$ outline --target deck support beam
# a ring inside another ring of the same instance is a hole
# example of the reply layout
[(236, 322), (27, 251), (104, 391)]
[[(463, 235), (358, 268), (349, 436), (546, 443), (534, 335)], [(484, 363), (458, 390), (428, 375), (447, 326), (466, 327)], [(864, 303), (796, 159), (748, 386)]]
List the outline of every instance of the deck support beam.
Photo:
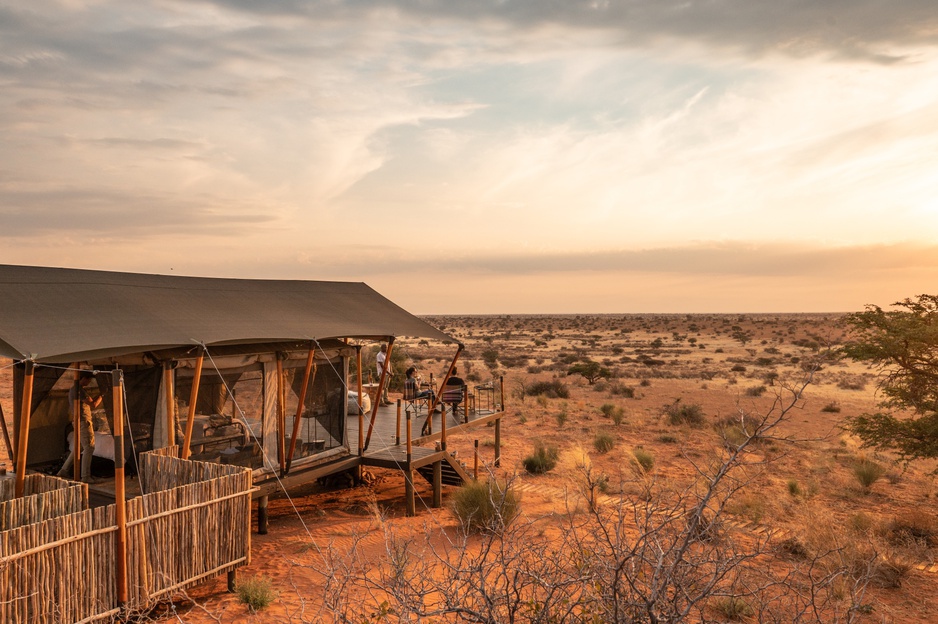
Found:
[(258, 534), (265, 535), (268, 533), (268, 495), (263, 495), (258, 500)]
[(227, 591), (230, 593), (235, 593), (237, 589), (237, 569), (233, 569), (235, 570), (230, 570), (227, 574)]
[(494, 458), (494, 466), (499, 468), (501, 460), (501, 417), (495, 420), (495, 430), (494, 437), (495, 435), (494, 450), (495, 453)]
[(433, 481), (432, 485), (433, 489), (432, 500), (432, 508), (442, 508), (442, 460), (439, 460), (433, 463)]

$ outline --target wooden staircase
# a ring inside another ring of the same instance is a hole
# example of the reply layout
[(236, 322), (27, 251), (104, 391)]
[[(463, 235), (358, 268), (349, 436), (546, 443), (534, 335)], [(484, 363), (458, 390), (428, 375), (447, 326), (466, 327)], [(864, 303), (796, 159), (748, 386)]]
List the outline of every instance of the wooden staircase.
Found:
[[(467, 467), (459, 460), (448, 453), (444, 453), (441, 463), (441, 482), (445, 485), (461, 486), (473, 480)], [(417, 472), (425, 478), (428, 482), (433, 483), (433, 464), (428, 464), (417, 468)]]

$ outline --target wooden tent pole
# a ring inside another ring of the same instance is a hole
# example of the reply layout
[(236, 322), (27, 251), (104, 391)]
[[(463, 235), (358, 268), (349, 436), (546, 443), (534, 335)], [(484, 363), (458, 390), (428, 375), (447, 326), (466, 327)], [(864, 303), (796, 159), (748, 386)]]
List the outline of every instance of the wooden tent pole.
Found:
[[(423, 426), (423, 430), (430, 430), (432, 433), (432, 418), (435, 408), (441, 401), (444, 388), (455, 370), (456, 363), (464, 347), (463, 343), (458, 343), (457, 350), (451, 363), (440, 385), (439, 390), (436, 394), (435, 400), (431, 399), (427, 419)], [(445, 407), (441, 413), (443, 419), (445, 419)]]
[(0, 404), (0, 426), (2, 426), (2, 433), (5, 445), (10, 459), (13, 465), (15, 465), (15, 453), (10, 438), (5, 416), (3, 411), (2, 404)]
[(364, 418), (363, 397), (362, 362), (361, 345), (356, 345), (357, 386), (358, 400), (358, 455), (361, 456), (363, 452), (364, 436)]
[(286, 462), (286, 471), (289, 472), (294, 454), (302, 416), (305, 406), (305, 401), (311, 374), (313, 367), (313, 362), (315, 354), (315, 346), (311, 342), (309, 350), (296, 413), (293, 425), (293, 429), (290, 446)]
[(125, 464), (123, 404), (124, 400), (122, 383), (123, 371), (118, 369), (112, 372), (113, 414), (114, 432), (115, 498), (117, 530), (116, 535), (116, 578), (118, 605), (122, 608), (127, 605), (128, 597), (127, 574), (127, 552), (126, 535), (127, 531), (124, 464)]
[(379, 385), (377, 390), (375, 403), (372, 408), (372, 412), (367, 434), (364, 443), (363, 451), (368, 448), (376, 419), (377, 411), (384, 393), (384, 389), (387, 382), (388, 375), (388, 371), (391, 365), (391, 360), (395, 338), (394, 336), (390, 336), (388, 342), (385, 364), (382, 368), (382, 373), (379, 381)]
[(81, 446), (80, 442), (81, 412), (81, 403), (82, 401), (80, 379), (81, 371), (76, 369), (74, 373), (75, 399), (71, 407), (73, 414), (73, 479), (76, 481), (81, 481)]
[(21, 410), (19, 417), (19, 425), (17, 443), (16, 463), (15, 497), (20, 498), (24, 493), (27, 452), (34, 374), (34, 365), (32, 361), (26, 361), (25, 364), (23, 392)]
[(278, 352), (276, 362), (278, 400), (277, 405), (278, 431), (278, 456), (281, 476), (285, 475), (286, 471), (285, 426), (285, 386), (283, 362)]
[(205, 349), (203, 347), (199, 352), (192, 382), (185, 435), (180, 455), (181, 459), (188, 459), (191, 453), (190, 448), (195, 417), (202, 369), (204, 360)]
[(163, 380), (166, 409), (167, 446), (171, 447), (176, 444), (176, 423), (175, 404), (174, 379), (172, 365), (172, 361), (163, 361)]

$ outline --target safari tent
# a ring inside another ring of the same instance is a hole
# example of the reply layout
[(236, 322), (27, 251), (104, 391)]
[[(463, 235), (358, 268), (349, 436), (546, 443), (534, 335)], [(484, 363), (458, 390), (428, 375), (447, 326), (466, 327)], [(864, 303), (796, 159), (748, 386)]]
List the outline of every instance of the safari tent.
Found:
[[(286, 481), (287, 475), (305, 474), (307, 480), (362, 465), (365, 447), (361, 358), (363, 344), (406, 336), (457, 344), (451, 371), (462, 348), (453, 338), (410, 314), (363, 283), (313, 281), (223, 279), (0, 265), (0, 356), (12, 359), (15, 485), (0, 491), (0, 518), (6, 505), (55, 491), (81, 491), (87, 509), (88, 491), (85, 485), (26, 472), (56, 463), (67, 451), (69, 421), (68, 390), (82, 371), (92, 371), (105, 407), (95, 425), (95, 455), (109, 453), (115, 467), (114, 504), (86, 523), (49, 534), (41, 553), (85, 543), (90, 552), (82, 560), (108, 555), (114, 562), (116, 587), (90, 612), (115, 614), (115, 605), (140, 604), (213, 573), (230, 572), (249, 560), (251, 498), (265, 495), (264, 483)], [(216, 556), (203, 555), (201, 569), (160, 570), (161, 587), (154, 587), (152, 565), (165, 559), (175, 561), (172, 551), (191, 549), (193, 539)], [(0, 603), (0, 621), (14, 621), (32, 592), (8, 587)], [(16, 526), (2, 524), (0, 531), (21, 531), (48, 520), (49, 501), (34, 499), (37, 516), (22, 515)], [(26, 564), (37, 545), (15, 539), (10, 540), (0, 562)], [(139, 474), (140, 496), (125, 504), (124, 468), (129, 463)], [(161, 531), (127, 528), (149, 521), (152, 505), (163, 505)], [(205, 524), (222, 520), (235, 528), (236, 546)], [(116, 552), (92, 544), (114, 530)], [(406, 469), (419, 469), (407, 436)], [(58, 520), (88, 511), (74, 506), (61, 509)], [(179, 535), (192, 525), (204, 528), (181, 544)], [(440, 458), (427, 451), (425, 463), (433, 461), (439, 475)], [(164, 535), (167, 543), (155, 544), (142, 536)], [(357, 421), (358, 441), (349, 433), (351, 420)], [(86, 618), (80, 604), (68, 617)], [(369, 437), (377, 414), (377, 402), (370, 415)], [(353, 366), (358, 388), (348, 388)], [(216, 518), (192, 517), (212, 511)], [(445, 452), (446, 417), (442, 432)], [(155, 499), (168, 492), (167, 502)]]

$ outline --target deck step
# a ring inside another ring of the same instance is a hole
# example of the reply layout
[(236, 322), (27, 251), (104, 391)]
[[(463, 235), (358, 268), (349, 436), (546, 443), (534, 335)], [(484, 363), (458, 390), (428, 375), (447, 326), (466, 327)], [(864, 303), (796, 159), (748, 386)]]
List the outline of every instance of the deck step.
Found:
[[(466, 466), (457, 459), (448, 453), (444, 455), (441, 470), (441, 481), (443, 485), (461, 486), (471, 480), (470, 474)], [(417, 472), (423, 476), (428, 482), (433, 483), (433, 464), (427, 464), (417, 469)]]

